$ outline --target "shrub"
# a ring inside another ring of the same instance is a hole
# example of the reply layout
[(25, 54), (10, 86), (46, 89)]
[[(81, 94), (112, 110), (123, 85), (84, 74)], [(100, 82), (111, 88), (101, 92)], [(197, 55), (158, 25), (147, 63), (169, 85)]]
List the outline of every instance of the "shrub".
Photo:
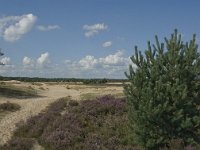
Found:
[(184, 43), (181, 39), (181, 35), (175, 30), (170, 39), (165, 38), (165, 43), (160, 44), (156, 35), (156, 45), (152, 45), (148, 41), (148, 50), (145, 51), (144, 54), (135, 47), (135, 55), (130, 58), (136, 67), (135, 69), (130, 65), (129, 74), (125, 74), (131, 83), (125, 86), (125, 94), (126, 94), (129, 106), (129, 114), (130, 120), (137, 143), (147, 149), (152, 150), (156, 150), (162, 147), (169, 147), (171, 140), (180, 140), (183, 145), (196, 144), (200, 142), (200, 111), (199, 107), (200, 99), (199, 100), (200, 92), (199, 80), (200, 70), (200, 59), (196, 42), (195, 35), (194, 35), (192, 41)]
[(21, 106), (20, 108), (20, 105), (14, 103), (6, 102), (8, 103), (4, 103), (0, 104), (0, 111), (13, 111), (11, 112), (15, 111), (20, 110)]

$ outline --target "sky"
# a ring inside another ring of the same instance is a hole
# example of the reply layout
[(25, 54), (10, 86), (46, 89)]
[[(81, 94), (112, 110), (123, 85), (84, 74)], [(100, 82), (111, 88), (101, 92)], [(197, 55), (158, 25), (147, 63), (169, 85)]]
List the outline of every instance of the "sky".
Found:
[(144, 51), (147, 47), (147, 40), (154, 44), (154, 36), (157, 35), (162, 42), (164, 37), (169, 37), (176, 27), (181, 34), (184, 41), (191, 39), (193, 33), (196, 33), (198, 39), (200, 31), (200, 1), (196, 0), (191, 1), (187, 0), (169, 0), (165, 1), (157, 0), (69, 0), (34, 0), (30, 1), (24, 0), (0, 0), (0, 47), (5, 55), (0, 57), (0, 61), (6, 65), (0, 67), (0, 76), (17, 76), (57, 78), (61, 77), (66, 78), (125, 78), (124, 72), (128, 71), (128, 68), (131, 63), (130, 58), (134, 53), (134, 46), (137, 45), (140, 51)]

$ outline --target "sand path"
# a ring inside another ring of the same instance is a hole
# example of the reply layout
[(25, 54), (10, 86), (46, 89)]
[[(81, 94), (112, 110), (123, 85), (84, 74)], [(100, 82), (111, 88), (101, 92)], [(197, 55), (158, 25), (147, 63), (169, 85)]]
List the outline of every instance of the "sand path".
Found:
[(49, 89), (42, 93), (43, 98), (37, 98), (25, 99), (21, 100), (12, 98), (0, 98), (1, 102), (1, 103), (10, 100), (8, 101), (13, 102), (18, 104), (22, 107), (21, 108), (20, 110), (13, 113), (10, 113), (8, 114), (0, 120), (0, 145), (4, 144), (5, 143), (11, 138), (12, 134), (16, 127), (16, 124), (22, 120), (24, 120), (24, 121), (31, 116), (37, 115), (37, 114), (43, 110), (51, 103), (62, 97), (69, 96), (70, 96), (74, 99), (78, 99), (80, 95), (78, 91), (74, 90), (66, 90), (66, 88), (62, 86), (48, 86)]

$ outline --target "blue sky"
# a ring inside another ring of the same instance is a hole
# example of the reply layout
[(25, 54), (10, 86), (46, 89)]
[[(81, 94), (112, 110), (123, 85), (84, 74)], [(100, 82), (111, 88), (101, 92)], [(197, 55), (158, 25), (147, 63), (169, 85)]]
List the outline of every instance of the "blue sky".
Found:
[(32, 1), (22, 0), (0, 0), (0, 46), (5, 53), (4, 57), (0, 57), (0, 61), (7, 65), (0, 67), (0, 75), (9, 76), (22, 76), (57, 77), (71, 77), (92, 78), (96, 77), (105, 78), (124, 78), (124, 71), (126, 71), (130, 62), (128, 57), (133, 54), (134, 46), (137, 45), (144, 52), (147, 40), (154, 41), (154, 35), (157, 34), (162, 40), (166, 35), (168, 38), (176, 27), (182, 35), (184, 40), (190, 39), (193, 33), (200, 34), (200, 21), (199, 17), (200, 13), (200, 1), (196, 0), (191, 1), (187, 0), (169, 0), (165, 1), (157, 0), (85, 0), (36, 0)]

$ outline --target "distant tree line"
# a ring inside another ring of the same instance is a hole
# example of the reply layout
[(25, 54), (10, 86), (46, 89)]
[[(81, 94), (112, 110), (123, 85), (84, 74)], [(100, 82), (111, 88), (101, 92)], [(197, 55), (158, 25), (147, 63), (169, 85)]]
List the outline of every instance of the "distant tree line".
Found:
[(128, 80), (126, 79), (105, 79), (107, 78), (99, 79), (101, 78), (97, 79), (89, 79), (73, 78), (47, 78), (31, 77), (6, 77), (0, 76), (0, 81), (5, 81), (14, 80), (26, 82), (81, 82), (85, 84), (104, 84), (108, 82), (125, 82)]
[(82, 82), (85, 84), (104, 84), (108, 82), (108, 79), (104, 79), (106, 78), (102, 79), (84, 79)]

